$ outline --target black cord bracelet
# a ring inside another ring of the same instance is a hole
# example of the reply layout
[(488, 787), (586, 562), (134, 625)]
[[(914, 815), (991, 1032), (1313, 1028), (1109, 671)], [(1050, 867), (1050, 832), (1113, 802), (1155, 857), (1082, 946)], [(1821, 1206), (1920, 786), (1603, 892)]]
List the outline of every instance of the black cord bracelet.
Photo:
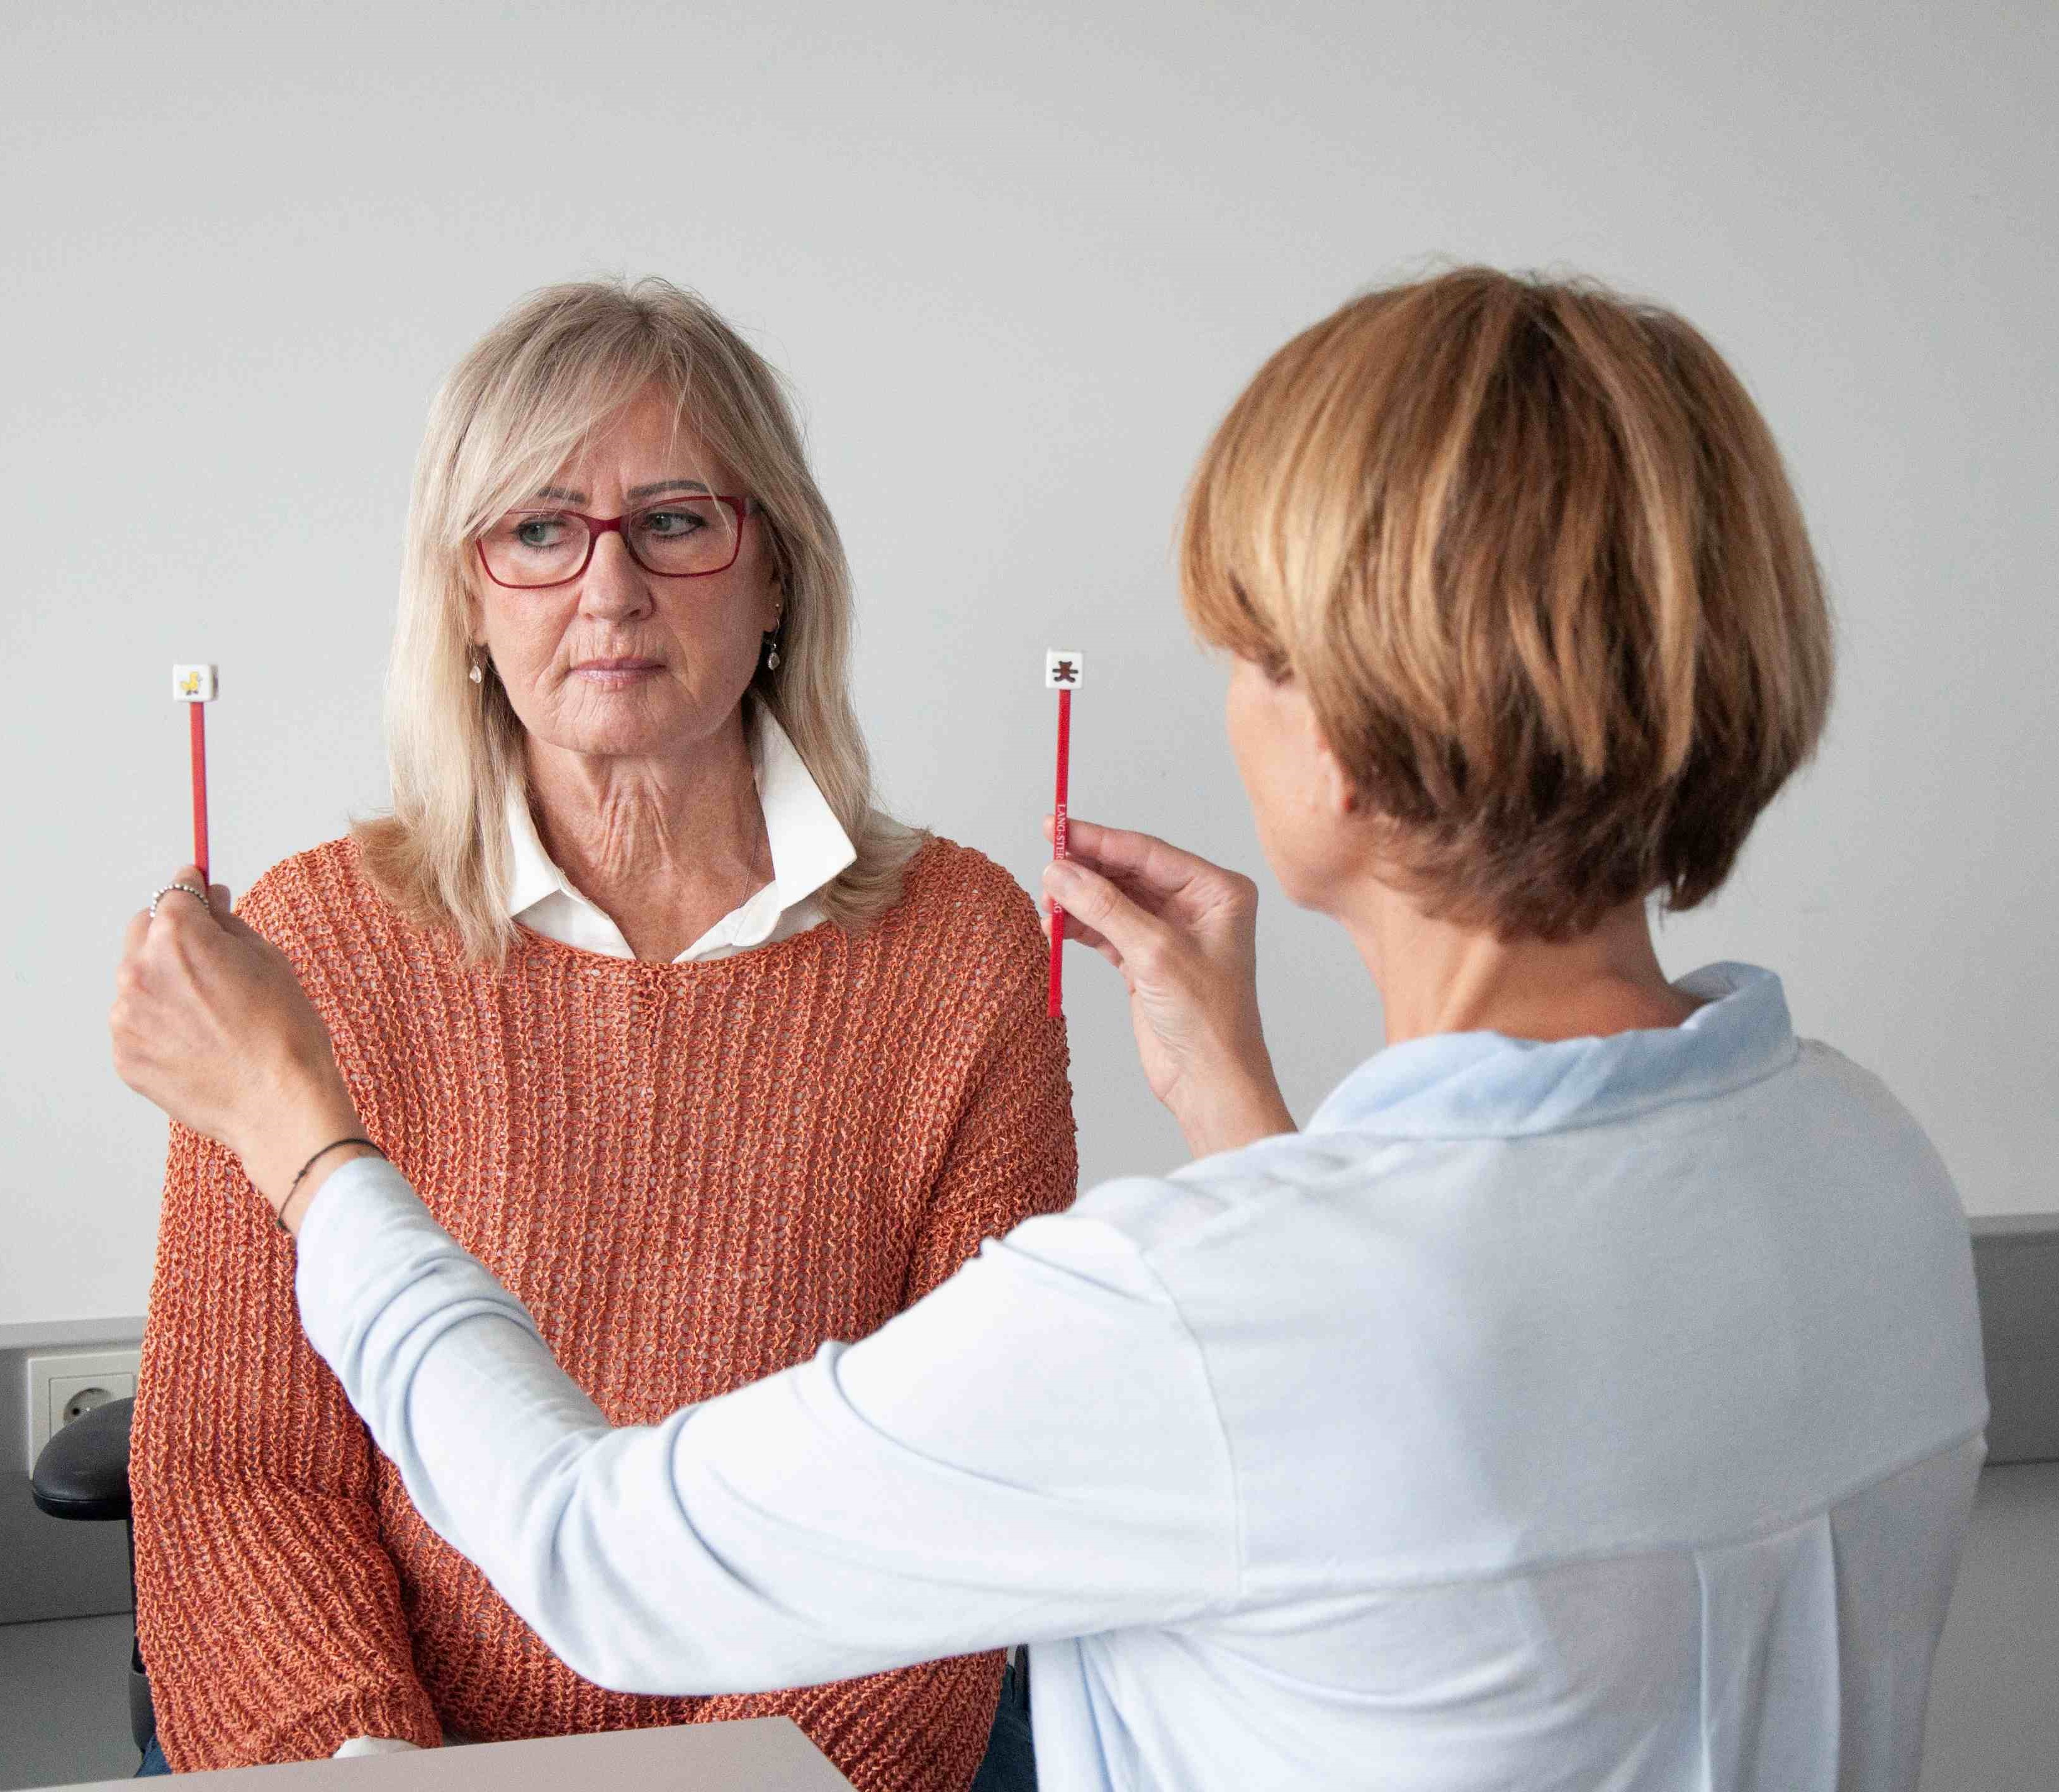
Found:
[(288, 1231), (282, 1219), (285, 1206), (290, 1205), (301, 1183), (317, 1161), (331, 1152), (347, 1145), (362, 1145), (390, 1162), (385, 1153), (373, 1141), (363, 1137), (350, 1137), (333, 1141), (322, 1147), (310, 1157), (294, 1177), (285, 1200), (273, 1212), (275, 1225), (281, 1232)]

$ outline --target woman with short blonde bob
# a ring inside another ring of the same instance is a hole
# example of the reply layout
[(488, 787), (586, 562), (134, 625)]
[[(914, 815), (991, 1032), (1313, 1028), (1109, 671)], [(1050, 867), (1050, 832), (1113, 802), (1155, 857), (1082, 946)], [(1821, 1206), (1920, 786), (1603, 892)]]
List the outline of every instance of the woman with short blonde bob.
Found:
[[(360, 1145), (306, 1157), (361, 1129), (313, 1017), (266, 949), (189, 900), (134, 928), (116, 1023), (117, 1061), (133, 1086), (244, 1152), (258, 1189), (298, 1238), (301, 1318), (432, 1523), (579, 1670), (605, 1684), (665, 1694), (859, 1671), (1029, 1636), (1037, 1755), (1046, 1788), (1615, 1788), (1617, 1792), (1824, 1792), (1914, 1786), (1929, 1677), (1982, 1452), (1985, 1408), (1965, 1225), (1949, 1177), (1916, 1124), (1871, 1075), (1793, 1031), (1776, 977), (1733, 963), (1668, 981), (1654, 950), (1648, 904), (1687, 908), (1721, 886), (1757, 817), (1816, 744), (1831, 682), (1826, 605), (1806, 533), (1769, 432), (1718, 354), (1679, 318), (1595, 287), (1469, 269), (1362, 298), (1286, 345), (1238, 400), (1202, 460), (1185, 515), (1182, 582), (1200, 632), (1232, 651), (1228, 727), (1268, 858), (1290, 898), (1344, 926), (1382, 995), (1387, 1040), (1296, 1132), (1278, 1096), (1257, 1017), (1250, 882), (1146, 836), (1073, 823), (1076, 862), (1046, 880), (1073, 932), (1122, 971), (1153, 1088), (1179, 1117), (1197, 1161), (1170, 1177), (1124, 1179), (1017, 1229), (875, 1337), (641, 1428), (574, 1405), (517, 1300), (440, 1231), (398, 1173)], [(252, 1074), (281, 1094), (262, 1111), (237, 1089)]]
[[(564, 1370), (615, 1424), (647, 1421), (870, 1333), (1019, 1220), (1069, 1202), (1077, 1182), (1063, 1025), (1044, 1014), (1044, 946), (1031, 901), (981, 854), (898, 825), (878, 810), (846, 683), (852, 595), (843, 553), (775, 373), (699, 299), (655, 281), (554, 287), (520, 305), (463, 359), (437, 396), (418, 462), (389, 691), (393, 813), (273, 869), (244, 898), (242, 917), (284, 951), (319, 1007), (362, 1118), (448, 1227), (525, 1299)], [(793, 1716), (861, 1789), (964, 1792), (982, 1759), (1004, 1670), (994, 1653), (830, 1686), (743, 1677), (721, 1698), (633, 1697), (581, 1679), (424, 1521), (295, 1323), (286, 1243), (237, 1192), (245, 1166), (183, 1128), (173, 1140), (132, 1448), (141, 1639), (160, 1733), (145, 1770), (214, 1768), (348, 1752), (780, 1714)]]

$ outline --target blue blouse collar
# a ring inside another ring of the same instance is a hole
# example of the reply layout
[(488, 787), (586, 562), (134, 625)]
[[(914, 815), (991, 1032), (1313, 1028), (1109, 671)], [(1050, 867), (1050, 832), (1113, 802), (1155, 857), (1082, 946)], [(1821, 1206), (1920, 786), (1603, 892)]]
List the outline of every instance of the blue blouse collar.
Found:
[(1352, 1132), (1415, 1139), (1452, 1139), (1544, 1133), (1619, 1121), (1663, 1104), (1715, 1097), (1774, 1074), (1793, 1062), (1798, 1049), (1779, 978), (1767, 970), (1725, 962), (1706, 967), (1676, 982), (1675, 988), (1705, 1002), (1679, 1026), (1554, 1041), (1526, 1041), (1486, 1031), (1432, 1036), (1388, 1047), (1350, 1073), (1323, 1103), (1306, 1128), (1308, 1133)]

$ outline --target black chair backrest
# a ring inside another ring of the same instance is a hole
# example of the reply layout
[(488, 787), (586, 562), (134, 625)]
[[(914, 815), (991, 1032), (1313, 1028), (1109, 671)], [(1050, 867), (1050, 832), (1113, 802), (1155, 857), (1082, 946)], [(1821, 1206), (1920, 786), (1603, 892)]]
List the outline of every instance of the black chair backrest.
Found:
[(133, 1397), (106, 1402), (54, 1433), (39, 1454), (32, 1475), (32, 1494), (36, 1506), (45, 1513), (60, 1519), (89, 1520), (128, 1519), (132, 1515), (128, 1471)]

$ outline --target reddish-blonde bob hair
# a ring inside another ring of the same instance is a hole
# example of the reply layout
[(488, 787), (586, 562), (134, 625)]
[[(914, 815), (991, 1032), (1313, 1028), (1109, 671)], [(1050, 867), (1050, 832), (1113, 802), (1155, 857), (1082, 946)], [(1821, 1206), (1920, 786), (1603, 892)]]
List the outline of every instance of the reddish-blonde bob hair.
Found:
[(1217, 430), (1189, 488), (1181, 530), (1181, 577), (1189, 618), (1204, 639), (1304, 687), (1328, 743), (1392, 838), (1395, 873), (1431, 912), (1509, 938), (1568, 938), (1654, 890), (1675, 910), (1695, 906), (1723, 883), (1757, 816), (1817, 744), (1833, 679), (1829, 612), (1802, 516), (1769, 430), (1740, 383), (1709, 343), (1679, 317), (1585, 282), (1527, 279), (1475, 267), (1364, 296), (1289, 342), (1268, 361)]

